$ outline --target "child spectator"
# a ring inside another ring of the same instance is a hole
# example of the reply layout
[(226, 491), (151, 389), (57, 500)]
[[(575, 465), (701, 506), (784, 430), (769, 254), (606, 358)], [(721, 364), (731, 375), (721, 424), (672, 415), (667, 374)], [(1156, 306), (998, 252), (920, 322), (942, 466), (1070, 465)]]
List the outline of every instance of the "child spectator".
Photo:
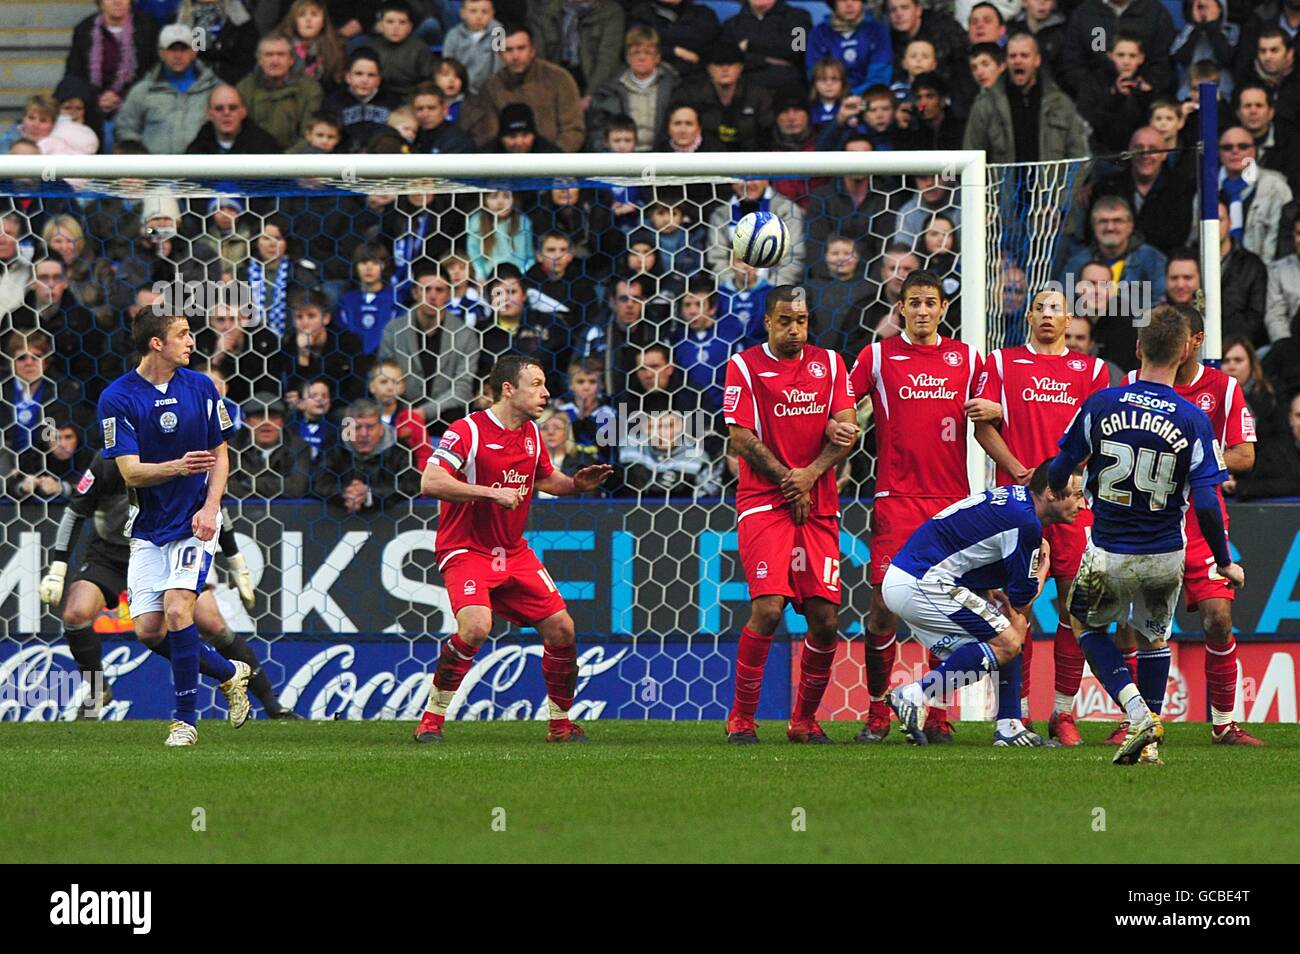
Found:
[(414, 147), (419, 128), (413, 108), (407, 106), (401, 106), (391, 112), (386, 123), (391, 128), (397, 132), (408, 147)]
[(444, 40), (442, 53), (445, 58), (453, 59), (463, 64), (467, 75), (465, 91), (470, 94), (476, 93), (483, 81), (503, 66), (497, 47), (497, 36), (504, 37), (504, 27), (496, 20), (493, 0), (464, 0), (460, 10), (460, 22), (449, 30)]
[(95, 134), (95, 150), (99, 151), (104, 144), (104, 116), (98, 105), (94, 88), (85, 80), (76, 76), (65, 76), (59, 83), (55, 90), (55, 98), (59, 105), (61, 119), (66, 117), (75, 123), (86, 127)]
[(304, 74), (317, 80), (325, 89), (330, 90), (342, 84), (347, 59), (344, 45), (329, 18), (327, 10), (322, 0), (295, 0), (277, 30), (289, 39), (296, 64), (301, 68)]
[(744, 325), (732, 314), (718, 321), (718, 299), (711, 276), (697, 275), (688, 282), (686, 293), (678, 300), (678, 316), (681, 320), (673, 336), (673, 363), (684, 372), (686, 380), (693, 389), (704, 395), (709, 406), (715, 411), (720, 410), (728, 360), (731, 354), (738, 349), (744, 336)]
[(426, 43), (413, 35), (414, 15), (410, 4), (404, 0), (384, 0), (379, 8), (375, 34), (368, 41), (379, 57), (381, 72), (388, 89), (400, 99), (407, 99), (416, 85), (432, 74), (436, 64), (436, 59)]
[(1108, 55), (1108, 65), (1094, 74), (1090, 73), (1079, 89), (1078, 98), (1079, 113), (1093, 126), (1092, 147), (1096, 153), (1111, 154), (1125, 150), (1133, 132), (1144, 122), (1153, 96), (1153, 86), (1142, 72), (1146, 57), (1141, 39), (1134, 35), (1121, 33), (1112, 38)]
[(303, 382), (323, 378), (329, 383), (331, 395), (345, 401), (361, 397), (365, 393), (364, 375), (369, 363), (364, 354), (361, 339), (350, 331), (334, 327), (332, 323), (332, 310), (329, 298), (316, 289), (295, 296), (292, 307), (294, 332), (285, 338), (285, 350), (290, 358), (285, 393), (290, 404), (298, 403), (302, 395)]
[(666, 271), (683, 279), (688, 279), (702, 269), (708, 229), (697, 222), (688, 221), (684, 210), (687, 206), (683, 196), (676, 194), (671, 197), (677, 200), (670, 202), (667, 188), (659, 188), (656, 193), (659, 198), (646, 207), (646, 214), (657, 240), (657, 250)]
[[(889, 151), (895, 148), (894, 138), (897, 131), (897, 102), (893, 91), (883, 84), (870, 87), (860, 96), (848, 96), (842, 102), (833, 122), (824, 125), (817, 139), (817, 148), (822, 151), (840, 151), (850, 137), (862, 137), (871, 143), (873, 151)], [(818, 184), (824, 184), (826, 180), (820, 180)], [(818, 188), (810, 183), (812, 189)]]
[[(1197, 0), (1183, 3), (1185, 23), (1168, 50), (1180, 78), (1177, 96), (1184, 99), (1189, 93), (1188, 71), (1192, 63), (1201, 60), (1210, 60), (1222, 67), (1232, 66), (1242, 27), (1227, 18), (1227, 3), (1222, 0)], [(1234, 85), (1232, 74), (1227, 74), (1220, 95), (1228, 96), (1232, 93)]]
[(938, 61), (934, 43), (928, 39), (916, 38), (907, 43), (900, 67), (894, 74), (894, 80), (891, 87), (900, 102), (905, 102), (910, 98), (913, 81), (920, 75), (938, 70)]
[(472, 328), (490, 321), (490, 312), (480, 293), (480, 289), (473, 279), (469, 260), (461, 254), (453, 253), (442, 258), (438, 263), (443, 275), (451, 287), (451, 294), (447, 306), (449, 313), (460, 315), (468, 326)]
[(1004, 48), (995, 43), (979, 43), (971, 47), (968, 54), (968, 62), (972, 78), (979, 89), (988, 89), (994, 87), (1007, 68)]
[(811, 80), (815, 62), (825, 58), (834, 58), (844, 63), (848, 73), (849, 89), (855, 94), (860, 94), (870, 85), (888, 83), (891, 79), (893, 59), (889, 28), (866, 11), (864, 0), (828, 0), (832, 12), (830, 19), (815, 26), (808, 40), (807, 61)]
[[(601, 387), (604, 366), (600, 357), (592, 357), (570, 364), (567, 376), (568, 390), (559, 400), (558, 407), (569, 419), (574, 443), (585, 452), (592, 454), (601, 463), (611, 463), (611, 449), (615, 442), (609, 435), (616, 422), (616, 412)], [(602, 430), (606, 436), (602, 438)]]
[(380, 61), (377, 53), (365, 46), (351, 53), (344, 79), (346, 85), (326, 98), (325, 107), (339, 116), (352, 151), (359, 151), (376, 135), (386, 130), (386, 124), (390, 111), (400, 105), (400, 99), (384, 88)]
[(331, 383), (329, 379), (322, 376), (307, 383), (301, 397), (297, 401), (297, 413), (291, 426), (302, 440), (309, 446), (312, 460), (316, 461), (338, 441), (338, 426), (328, 417), (332, 408)]
[(637, 141), (637, 126), (635, 120), (626, 115), (617, 115), (610, 118), (606, 123), (603, 133), (604, 151), (611, 153), (630, 153), (636, 151)]
[(406, 389), (405, 377), (400, 364), (395, 358), (387, 357), (374, 364), (369, 373), (369, 391), (371, 398), (380, 406), (382, 423), (393, 428), (398, 440), (409, 448), (416, 466), (422, 473), (432, 453), (426, 421), (423, 413), (404, 400)]
[(343, 138), (341, 122), (335, 114), (321, 111), (312, 115), (307, 124), (304, 136), (297, 144), (287, 151), (292, 154), (332, 154), (336, 152)]
[(815, 129), (820, 129), (835, 121), (840, 111), (841, 104), (848, 94), (848, 75), (844, 63), (835, 58), (822, 58), (814, 64), (811, 72), (810, 111), (810, 119)]
[(468, 74), (464, 64), (452, 58), (443, 58), (437, 67), (434, 76), (434, 81), (445, 97), (446, 113), (446, 121), (453, 124), (457, 122), (468, 88)]
[(363, 354), (374, 355), (378, 353), (384, 328), (395, 315), (397, 310), (395, 289), (389, 284), (387, 274), (392, 257), (385, 246), (376, 242), (367, 242), (358, 246), (352, 257), (356, 287), (344, 293), (339, 300), (339, 316), (341, 328), (360, 337)]
[(516, 208), (513, 195), (509, 190), (485, 193), (481, 198), (482, 207), (470, 215), (467, 224), (467, 253), (478, 281), (486, 281), (494, 275), (499, 264), (511, 264), (522, 272), (528, 268), (533, 256), (533, 240), (531, 222)]

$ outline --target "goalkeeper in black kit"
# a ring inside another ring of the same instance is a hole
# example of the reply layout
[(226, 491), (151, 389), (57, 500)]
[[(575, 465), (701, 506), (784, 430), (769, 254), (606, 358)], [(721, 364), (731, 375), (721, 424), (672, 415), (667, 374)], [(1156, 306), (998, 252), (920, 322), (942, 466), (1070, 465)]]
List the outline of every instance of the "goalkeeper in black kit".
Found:
[[(103, 679), (101, 637), (93, 629), (93, 620), (105, 608), (116, 608), (126, 586), (130, 549), (126, 528), (130, 505), (127, 486), (117, 466), (98, 452), (78, 482), (60, 521), (49, 567), (38, 589), (42, 602), (54, 608), (63, 600), (62, 622), (72, 656), (92, 687), (103, 687), (99, 698), (86, 698), (76, 718), (98, 718), (112, 698), (111, 688)], [(247, 663), (253, 671), (248, 688), (260, 701), (270, 719), (297, 719), (302, 717), (282, 705), (248, 642), (228, 628), (210, 586), (195, 603), (195, 623), (202, 637), (227, 659)], [(255, 598), (253, 583), (238, 546), (228, 517), (224, 512), (218, 539), (242, 602), (251, 611)], [(94, 532), (64, 596), (70, 554), (75, 547), (83, 521), (91, 517)], [(170, 648), (165, 638), (145, 646), (155, 653), (167, 657)]]

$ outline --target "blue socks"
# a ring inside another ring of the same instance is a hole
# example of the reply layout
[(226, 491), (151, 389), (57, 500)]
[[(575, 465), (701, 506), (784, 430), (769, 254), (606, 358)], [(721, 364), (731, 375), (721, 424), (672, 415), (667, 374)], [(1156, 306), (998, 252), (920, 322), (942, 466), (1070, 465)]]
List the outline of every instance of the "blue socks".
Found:
[[(1079, 638), (1079, 643), (1095, 676), (1099, 679), (1113, 699), (1119, 700), (1120, 692), (1133, 681), (1121, 654), (1107, 633), (1101, 632), (1085, 632)], [(1166, 659), (1166, 675), (1168, 663)]]
[(1164, 649), (1138, 650), (1138, 688), (1151, 711), (1159, 716), (1161, 711), (1171, 664), (1171, 650), (1167, 645)]
[[(203, 675), (222, 683), (230, 679), (234, 674), (234, 665), (205, 641), (200, 640), (199, 649), (199, 672)], [(171, 659), (172, 654), (170, 638), (166, 636), (155, 645), (146, 647), (153, 652), (167, 659)]]
[[(947, 706), (955, 689), (961, 685), (974, 684), (986, 673), (997, 670), (998, 666), (993, 650), (984, 643), (973, 643), (958, 647), (939, 667), (928, 672), (919, 682), (928, 705)], [(1018, 710), (1019, 686), (1019, 668), (1016, 672), (1016, 697)]]
[(1017, 655), (1010, 663), (1002, 665), (998, 670), (998, 703), (997, 720), (1021, 719), (1022, 655)]
[(167, 639), (170, 644), (176, 706), (175, 719), (193, 725), (197, 722), (196, 707), (198, 686), (200, 649), (201, 641), (196, 627), (192, 624), (180, 630), (169, 632)]

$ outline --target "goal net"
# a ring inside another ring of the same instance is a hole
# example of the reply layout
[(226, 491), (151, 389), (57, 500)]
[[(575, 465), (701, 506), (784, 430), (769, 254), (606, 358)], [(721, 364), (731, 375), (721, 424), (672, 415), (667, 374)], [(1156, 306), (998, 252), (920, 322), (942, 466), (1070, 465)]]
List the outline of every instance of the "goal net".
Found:
[[(283, 703), (313, 718), (417, 718), (440, 645), (455, 625), (434, 557), (438, 504), (419, 495), (419, 473), (448, 423), (485, 404), (485, 377), (497, 355), (523, 351), (543, 361), (553, 405), (540, 423), (545, 447), (562, 470), (608, 461), (616, 476), (600, 494), (534, 502), (528, 537), (577, 621), (581, 670), (575, 717), (722, 719), (731, 701), (736, 636), (750, 609), (735, 546), (734, 472), (718, 410), (728, 354), (762, 340), (762, 302), (773, 285), (804, 287), (812, 316), (810, 339), (852, 360), (871, 341), (900, 332), (896, 301), (903, 277), (917, 267), (936, 271), (952, 298), (942, 333), (993, 348), (1019, 340), (1028, 290), (1050, 279), (1079, 163), (986, 168), (981, 153), (841, 153), (722, 155), (6, 158), (0, 210), (0, 334), (6, 354), (0, 518), (0, 684), (28, 689), (75, 665), (61, 635), (60, 608), (43, 606), (37, 592), (61, 515), (101, 440), (94, 402), (107, 383), (133, 366), (129, 326), (141, 308), (184, 312), (197, 339), (193, 364), (214, 376), (237, 422), (227, 509), (257, 589), (253, 607), (243, 606), (219, 557), (211, 578), (224, 620), (251, 641)], [(875, 441), (865, 409), (866, 441), (841, 471), (843, 637), (822, 717), (858, 719), (867, 707), (863, 639)], [(502, 624), (477, 659), (449, 715), (462, 718), (546, 718), (537, 635)], [(164, 664), (131, 639), (126, 594), (95, 620), (114, 697), (106, 717), (167, 717), (171, 704)], [(760, 272), (732, 261), (730, 231), (746, 210), (777, 212), (792, 232), (790, 256)], [(759, 718), (785, 718), (796, 679), (789, 641), (777, 641), (768, 664)], [(0, 719), (72, 719), (76, 702), (4, 697)], [(69, 573), (107, 522), (101, 515), (85, 525)], [(801, 638), (804, 620), (789, 610), (782, 635)], [(972, 484), (983, 482), (983, 459), (971, 455)], [(898, 665), (923, 665), (915, 646)]]

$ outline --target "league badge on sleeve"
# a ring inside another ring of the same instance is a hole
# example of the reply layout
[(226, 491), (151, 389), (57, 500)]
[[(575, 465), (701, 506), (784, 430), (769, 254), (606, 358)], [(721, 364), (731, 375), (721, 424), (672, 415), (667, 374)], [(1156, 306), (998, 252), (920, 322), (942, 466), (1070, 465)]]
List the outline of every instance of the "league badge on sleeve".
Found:
[(112, 417), (101, 420), (104, 438), (104, 444), (105, 448), (111, 448), (115, 447), (116, 441), (116, 417)]
[(725, 388), (723, 410), (725, 414), (734, 413), (738, 407), (741, 391), (740, 385), (732, 385)]

